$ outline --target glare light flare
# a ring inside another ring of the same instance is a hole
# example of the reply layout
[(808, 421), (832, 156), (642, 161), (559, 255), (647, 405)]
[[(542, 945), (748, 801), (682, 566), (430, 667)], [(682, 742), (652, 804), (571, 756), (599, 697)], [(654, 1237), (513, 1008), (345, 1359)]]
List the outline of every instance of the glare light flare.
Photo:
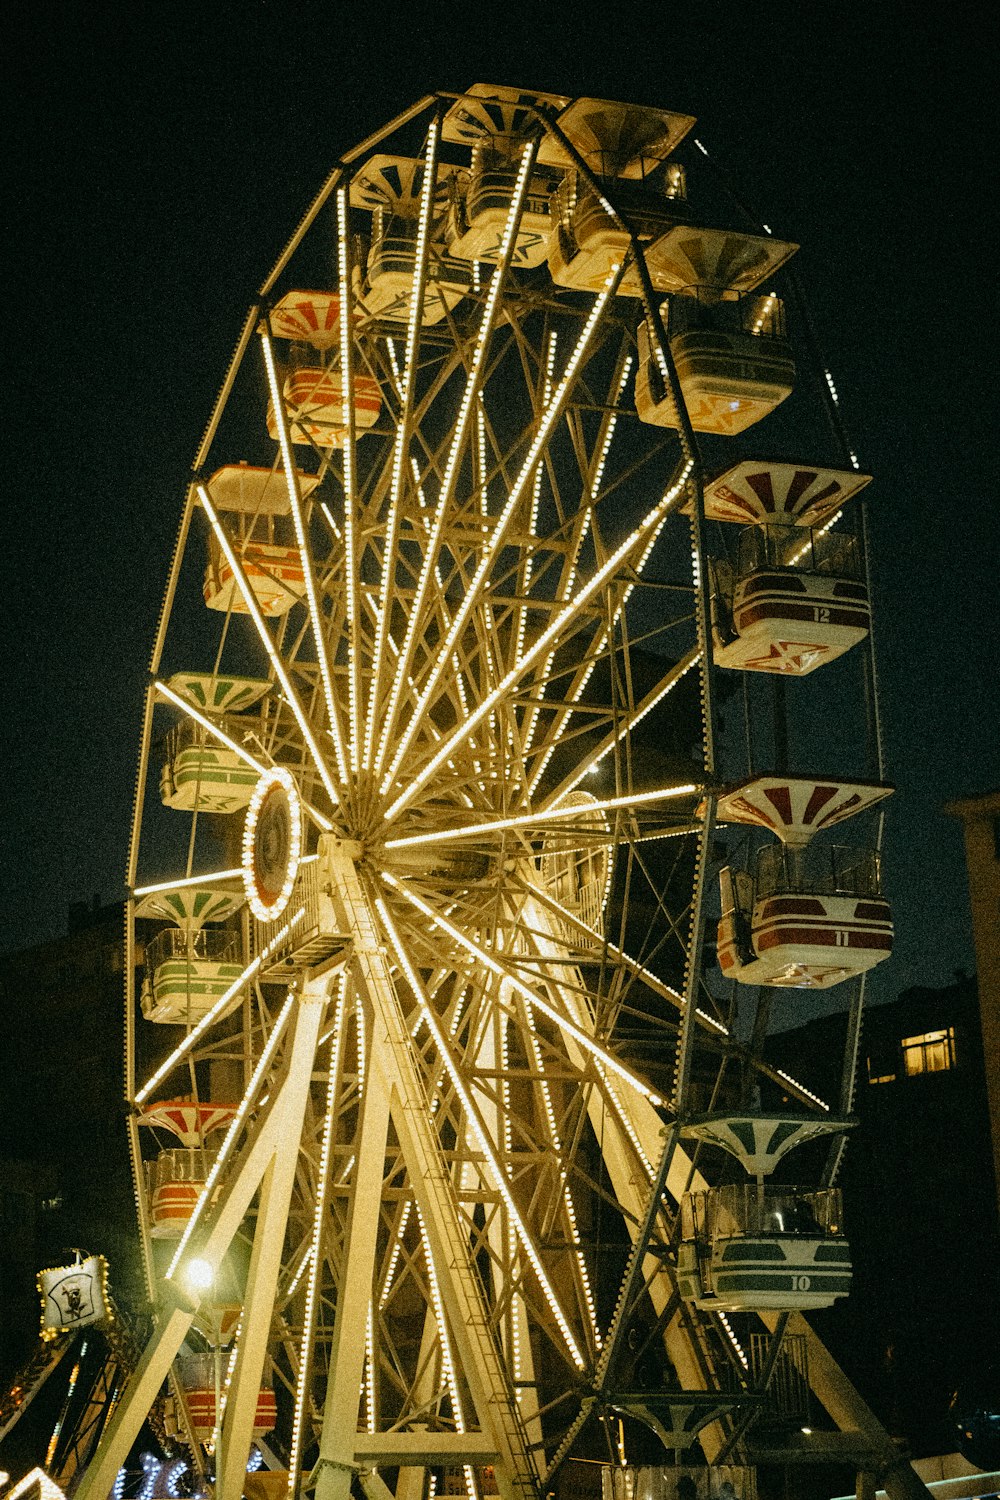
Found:
[[(486, 352), (494, 327), (504, 275), (529, 178), (535, 148), (533, 144), (525, 148), (504, 231), (499, 262), (493, 274), (483, 311), (471, 365), (456, 422), (433, 522), (385, 715), (375, 765), (376, 774), (383, 769), (398, 715), (403, 685), (412, 667), (412, 660), (432, 577), (436, 577), (442, 532), (450, 507), (464, 449), (470, 417), (482, 386)], [(381, 788), (384, 795), (393, 778), (423, 713), (428, 696), (449, 659), (469, 611), (459, 609), (460, 624), (456, 630), (454, 621), (438, 659), (438, 674), (432, 676), (413, 713), (406, 733)], [(505, 529), (516, 498), (512, 496), (498, 523), (498, 529)], [(478, 590), (482, 564), (466, 597)], [(524, 474), (514, 487), (518, 497)]]
[(256, 599), (228, 537), (218, 518), (205, 486), (199, 483), (196, 488), (203, 507), (240, 590), (262, 643), (312, 756), (317, 770), (333, 805), (339, 805), (339, 797), (300, 700), (267, 628)]
[(311, 1367), (319, 1282), (322, 1263), (321, 1242), (328, 1195), (329, 1168), (336, 1111), (335, 1098), (340, 1065), (340, 1052), (346, 1012), (346, 974), (342, 972), (338, 980), (338, 996), (328, 1062), (328, 1084), (316, 1186), (316, 1195), (311, 1241), (308, 1252), (309, 1270), (299, 1356), (299, 1377), (296, 1386), (292, 1433), (288, 1466), (288, 1495), (295, 1495), (299, 1473), (304, 1412)]
[[(347, 768), (339, 710), (334, 691), (327, 648), (323, 617), (320, 610), (313, 571), (311, 550), (303, 516), (297, 471), (292, 451), (283, 394), (278, 379), (272, 343), (265, 328), (260, 334), (268, 382), (285, 472), (286, 485), (299, 554), (301, 559), (309, 614), (326, 704), (329, 728), (332, 736), (341, 781), (347, 780)], [(342, 308), (341, 319), (346, 322), (346, 310)]]
[[(471, 729), (476, 727), (502, 697), (509, 693), (529, 668), (564, 634), (565, 630), (583, 611), (612, 575), (623, 566), (632, 552), (643, 546), (647, 554), (666, 521), (675, 493), (672, 489), (648, 514), (565, 608), (554, 619), (529, 650), (474, 711), (467, 722), (455, 730), (385, 812), (385, 820), (390, 821), (412, 802), (424, 785)], [(471, 592), (456, 619), (461, 618), (472, 596)], [(390, 774), (395, 774), (395, 761)]]
[[(561, 416), (570, 390), (601, 316), (621, 277), (623, 266), (615, 264), (596, 300), (553, 398), (540, 417), (535, 436), (520, 472), (471, 583), (468, 588), (422, 694), (402, 735), (395, 755), (381, 784), (380, 791), (386, 795), (425, 716), (431, 699), (472, 610), (478, 602), (485, 581), (502, 546), (525, 489), (533, 474), (535, 464), (556, 422)], [(494, 704), (487, 700), (489, 706), (478, 712), (484, 718)], [(403, 793), (405, 800), (410, 800), (410, 793)]]
[[(670, 512), (686, 489), (688, 478), (694, 467), (693, 462), (687, 460), (679, 477), (645, 519), (641, 526), (646, 526), (654, 516), (658, 519), (651, 529), (652, 534), (635, 570), (637, 574), (641, 573)], [(608, 627), (603, 632), (598, 643), (571, 694), (571, 704), (579, 702), (601, 655), (605, 650), (611, 635), (630, 599), (636, 585), (630, 583), (623, 592)], [(538, 766), (532, 773), (528, 786), (529, 793), (534, 793), (561, 736), (574, 711), (571, 706), (560, 710), (555, 726), (547, 735), (547, 745)]]
[(254, 976), (274, 951), (306, 915), (303, 907), (280, 930), (204, 1016), (178, 1045), (173, 1052), (136, 1094), (134, 1103), (140, 1106), (158, 1084), (182, 1059), (201, 1038), (205, 1033), (224, 1013), (227, 1007)]
[(541, 1011), (561, 1029), (566, 1031), (603, 1066), (610, 1069), (655, 1106), (664, 1106), (666, 1102), (566, 1015), (561, 1013), (514, 975), (509, 973), (484, 949), (467, 937), (442, 914), (435, 911), (388, 872), (383, 870), (381, 878), (425, 916), (466, 950), (478, 964), (482, 964), (498, 977), (505, 980), (532, 1005)]
[(516, 1227), (522, 1247), (529, 1260), (573, 1362), (578, 1370), (585, 1369), (585, 1363), (527, 1228), (520, 1216), (506, 1177), (475, 1104), (456, 1064), (436, 1016), (426, 997), (426, 993), (403, 948), (383, 899), (377, 896), (375, 904), (400, 966), (421, 1009), (426, 1024), (464, 1111), (467, 1125), (479, 1144), (498, 1190)]
[(439, 125), (436, 118), (431, 121), (427, 138), (414, 258), (414, 273), (410, 283), (410, 303), (401, 387), (401, 409), (394, 438), (388, 515), (384, 545), (379, 608), (371, 673), (368, 709), (362, 761), (366, 770), (371, 769), (374, 736), (379, 707), (379, 692), (396, 562), (398, 526), (406, 459), (410, 443), (418, 333), (427, 280), (427, 261), (430, 239), (431, 209), (436, 188), (437, 154)]
[(165, 1275), (165, 1280), (171, 1280), (201, 1219), (202, 1212), (210, 1200), (222, 1170), (229, 1158), (247, 1115), (256, 1102), (257, 1092), (288, 1022), (294, 1002), (294, 995), (290, 990), (252, 1075), (245, 1094), (235, 1114), (190, 1217), (187, 1222)]
[(558, 820), (572, 818), (579, 820), (624, 807), (631, 807), (690, 794), (699, 794), (704, 789), (692, 784), (677, 786), (605, 799), (596, 799), (592, 805), (582, 808), (576, 806), (556, 807), (477, 824), (460, 825), (426, 834), (413, 835), (386, 841), (385, 849), (425, 845), (494, 833), (543, 821), (547, 823)]

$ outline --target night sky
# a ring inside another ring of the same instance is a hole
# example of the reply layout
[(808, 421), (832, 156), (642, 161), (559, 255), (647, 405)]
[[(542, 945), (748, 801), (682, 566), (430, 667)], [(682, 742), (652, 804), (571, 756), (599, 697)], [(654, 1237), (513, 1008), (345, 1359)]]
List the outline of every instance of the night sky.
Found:
[(914, 983), (936, 985), (973, 966), (959, 825), (940, 811), (945, 800), (1000, 785), (995, 442), (997, 344), (993, 191), (997, 143), (986, 39), (949, 6), (922, 13), (908, 5), (611, 4), (603, 32), (580, 6), (359, 6), (281, 3), (110, 5), (33, 5), (7, 58), (8, 376), (4, 512), (7, 531), (7, 793), (3, 948), (21, 947), (62, 932), (68, 902), (121, 895), (145, 669), (191, 460), (252, 294), (338, 154), (425, 92), (487, 80), (564, 93), (618, 97), (697, 115), (697, 135), (774, 232), (802, 243), (797, 265), (862, 467), (876, 476), (869, 489), (881, 688), (889, 778), (899, 789), (888, 807), (885, 870), (898, 925), (896, 959), (880, 970), (874, 998), (888, 998)]

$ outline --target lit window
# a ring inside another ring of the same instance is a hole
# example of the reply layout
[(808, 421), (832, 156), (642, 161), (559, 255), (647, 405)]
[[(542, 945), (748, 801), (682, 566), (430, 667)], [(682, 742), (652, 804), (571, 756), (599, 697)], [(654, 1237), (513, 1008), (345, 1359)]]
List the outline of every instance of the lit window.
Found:
[(908, 1077), (929, 1072), (945, 1071), (955, 1067), (955, 1048), (954, 1027), (949, 1028), (902, 1039), (901, 1044), (905, 1071)]
[(881, 1041), (873, 1049), (867, 1060), (868, 1084), (885, 1084), (895, 1082), (897, 1077), (898, 1053), (895, 1043)]

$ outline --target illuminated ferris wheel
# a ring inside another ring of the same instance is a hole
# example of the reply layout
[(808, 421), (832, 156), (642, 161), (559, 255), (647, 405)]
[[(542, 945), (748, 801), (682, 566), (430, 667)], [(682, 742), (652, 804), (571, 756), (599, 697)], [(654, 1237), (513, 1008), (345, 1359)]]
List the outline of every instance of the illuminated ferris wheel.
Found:
[[(833, 779), (761, 763), (764, 730), (828, 661), (865, 654), (869, 607), (856, 539), (839, 519), (867, 478), (841, 463), (748, 458), (739, 438), (791, 395), (795, 369), (774, 278), (796, 247), (689, 206), (680, 148), (694, 121), (664, 110), (476, 85), (464, 95), (430, 96), (341, 159), (252, 307), (197, 458), (152, 658), (131, 853), (128, 940), (127, 1089), (145, 1272), (160, 1319), (80, 1491), (104, 1500), (153, 1403), (225, 1500), (240, 1500), (254, 1441), (279, 1492), (344, 1495), (545, 1494), (577, 1456), (611, 1460), (632, 1432), (715, 1463), (740, 1463), (791, 1319), (847, 1292), (851, 1271), (833, 1179), (809, 1189), (763, 1182), (793, 1145), (844, 1129), (851, 1091), (831, 1106), (767, 1064), (763, 1044), (776, 992), (851, 984), (889, 951), (891, 928), (872, 848), (829, 843), (827, 826), (870, 809), (888, 790), (869, 763)], [(746, 714), (746, 734), (714, 734), (720, 679), (729, 721)]]

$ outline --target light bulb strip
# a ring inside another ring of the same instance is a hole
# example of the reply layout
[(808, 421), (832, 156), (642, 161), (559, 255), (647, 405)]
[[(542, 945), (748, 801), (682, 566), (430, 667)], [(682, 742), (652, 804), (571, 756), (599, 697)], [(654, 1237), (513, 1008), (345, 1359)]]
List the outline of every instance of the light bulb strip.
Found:
[[(533, 571), (533, 551), (529, 548), (525, 548), (521, 564), (521, 577), (517, 588), (523, 602), (518, 605), (515, 638), (514, 660), (518, 659), (523, 651), (528, 609), (528, 597)], [(542, 393), (542, 403), (543, 411), (551, 399), (557, 338), (556, 330), (551, 329), (548, 337)], [(539, 458), (533, 479), (531, 507), (528, 524), (528, 534), (533, 537), (537, 536), (537, 526), (544, 469), (543, 461)]]
[(148, 895), (191, 888), (203, 885), (209, 885), (242, 877), (242, 868), (211, 872), (134, 888), (131, 893), (136, 900)]
[(281, 1299), (283, 1303), (288, 1301), (296, 1292), (307, 1267), (310, 1263), (312, 1255), (312, 1245), (310, 1244), (304, 1252), (291, 1281), (284, 1292)]
[[(637, 573), (641, 572), (668, 516), (686, 490), (687, 480), (695, 465), (690, 461), (686, 461), (678, 478), (669, 488), (651, 515), (660, 514), (660, 520), (653, 528), (647, 545), (635, 569)], [(630, 600), (635, 584), (630, 584), (624, 591), (609, 623), (570, 695), (572, 703), (578, 703), (584, 692), (601, 654), (606, 648), (612, 632)], [(571, 707), (560, 710), (555, 724), (549, 731), (546, 748), (537, 767), (532, 773), (529, 783), (529, 793), (535, 791), (566, 725), (575, 710)]]
[[(283, 767), (275, 766), (258, 781), (247, 809), (242, 838), (242, 874), (245, 893), (251, 912), (259, 922), (269, 923), (277, 919), (288, 905), (297, 879), (302, 848), (302, 829), (301, 802), (292, 775)], [(288, 848), (280, 891), (270, 892), (271, 900), (267, 901), (258, 882), (256, 863), (257, 836), (261, 815), (266, 802), (276, 795), (284, 797), (288, 818)]]
[(539, 1253), (519, 1212), (506, 1175), (496, 1155), (492, 1141), (457, 1065), (421, 982), (409, 961), (383, 899), (377, 896), (375, 904), (399, 964), (418, 1003), (438, 1053), (462, 1106), (468, 1127), (477, 1141), (487, 1163), (496, 1188), (502, 1198), (516, 1227), (521, 1244), (534, 1270), (546, 1300), (560, 1330), (571, 1358), (578, 1370), (585, 1369), (585, 1363), (574, 1338), (570, 1325), (549, 1280)]
[(312, 756), (317, 770), (333, 806), (339, 805), (339, 797), (296, 690), (267, 628), (253, 591), (248, 582), (241, 564), (221, 523), (204, 485), (199, 483), (196, 487), (201, 503), (240, 590), (262, 643)]
[[(376, 773), (382, 770), (395, 729), (403, 688), (412, 665), (413, 654), (423, 620), (424, 607), (431, 582), (435, 577), (443, 529), (449, 512), (466, 442), (470, 418), (480, 393), (486, 364), (486, 354), (495, 325), (502, 290), (534, 158), (534, 144), (525, 149), (506, 222), (499, 261), (493, 274), (482, 315), (472, 360), (457, 418), (431, 530), (390, 695), (375, 765)], [(453, 626), (438, 660), (447, 662), (459, 633)], [(405, 738), (386, 778), (391, 783), (408, 742)], [(423, 711), (424, 698), (420, 698), (410, 722), (414, 729)], [(509, 501), (504, 518), (512, 507)], [(497, 526), (505, 525), (503, 516)]]
[(625, 715), (569, 776), (547, 795), (542, 804), (543, 809), (556, 804), (579, 786), (587, 776), (597, 769), (600, 764), (635, 727), (673, 691), (690, 670), (700, 661), (701, 651), (696, 645), (677, 664), (673, 671), (664, 678), (630, 714)]
[(585, 808), (574, 806), (557, 807), (476, 824), (456, 826), (426, 834), (408, 836), (386, 841), (385, 849), (425, 845), (496, 833), (508, 829), (572, 818), (581, 821), (586, 817), (594, 816), (620, 808), (667, 800), (679, 796), (700, 794), (704, 789), (694, 784), (686, 784), (678, 786), (633, 793), (613, 798), (597, 799)]
[[(646, 549), (662, 527), (671, 508), (679, 497), (682, 489), (678, 486), (671, 490), (647, 515), (588, 582), (555, 618), (530, 649), (475, 709), (467, 722), (457, 728), (385, 812), (386, 821), (390, 821), (412, 802), (429, 779), (466, 736), (519, 681), (534, 662), (544, 655), (553, 644), (560, 641), (612, 575), (626, 564), (632, 554), (642, 548)], [(471, 597), (471, 592), (456, 619), (461, 617)]]
[(526, 1030), (539, 1079), (539, 1084), (551, 1147), (560, 1163), (559, 1172), (562, 1199), (570, 1230), (570, 1238), (574, 1246), (574, 1255), (592, 1336), (598, 1349), (601, 1345), (596, 1309), (585, 1259), (579, 1243), (579, 1233), (574, 1204), (563, 1159), (563, 1145), (558, 1128), (551, 1096), (551, 1086), (545, 1074), (544, 1063), (532, 1006), (525, 1001)]
[(456, 1375), (443, 1301), (441, 1295), (439, 1282), (431, 1248), (426, 1232), (426, 1227), (420, 1207), (416, 1206), (433, 1309), (437, 1325), (441, 1351), (441, 1363), (452, 1406), (453, 1417), (457, 1432), (466, 1432), (465, 1417)]
[(358, 602), (358, 591), (360, 575), (356, 527), (356, 438), (353, 402), (353, 352), (352, 325), (353, 317), (349, 236), (349, 199), (346, 187), (340, 186), (336, 197), (338, 275), (341, 303), (339, 333), (345, 439), (343, 446), (344, 536), (345, 591), (348, 653), (348, 709), (351, 770), (357, 775), (360, 763), (361, 722), (360, 639), (361, 624)]
[(636, 1091), (656, 1106), (665, 1106), (666, 1101), (634, 1074), (581, 1027), (535, 992), (441, 914), (437, 912), (388, 872), (383, 870), (382, 879), (418, 910), (462, 947), (474, 960), (502, 979), (506, 979), (515, 990), (550, 1019), (557, 1027), (571, 1035), (598, 1063), (614, 1072)]
[(260, 336), (268, 383), (285, 473), (286, 485), (298, 549), (302, 565), (307, 604), (327, 710), (328, 722), (333, 741), (341, 781), (346, 783), (347, 771), (342, 727), (332, 679), (323, 620), (316, 589), (311, 548), (304, 520), (299, 482), (290, 439), (284, 397), (278, 378), (272, 342), (266, 328), (261, 327)]
[(389, 504), (381, 573), (380, 600), (372, 665), (362, 761), (366, 770), (371, 769), (376, 723), (379, 713), (379, 701), (385, 642), (394, 591), (399, 518), (407, 456), (410, 448), (418, 338), (427, 280), (431, 227), (431, 213), (436, 186), (439, 121), (434, 117), (428, 130), (414, 256), (414, 271), (410, 285), (410, 304), (401, 385), (401, 409), (397, 420), (393, 446)]
[(749, 1363), (746, 1354), (725, 1313), (719, 1312), (718, 1316), (733, 1347), (744, 1369), (749, 1369)]
[(178, 708), (188, 717), (202, 727), (219, 742), (234, 753), (260, 776), (264, 775), (268, 768), (248, 752), (187, 700), (172, 689), (161, 679), (155, 679), (154, 688), (158, 694)]
[[(538, 701), (532, 703), (525, 718), (525, 725), (522, 735), (523, 753), (526, 757), (530, 750), (543, 705), (542, 701), (556, 654), (556, 647), (552, 647), (537, 675), (538, 691)], [(577, 535), (570, 564), (564, 580), (557, 593), (555, 603), (563, 603), (569, 598), (576, 580), (580, 553), (591, 528), (593, 512), (588, 508), (583, 517)], [(523, 640), (518, 651), (518, 659), (523, 654)]]
[(299, 1360), (299, 1376), (297, 1380), (288, 1468), (289, 1472), (288, 1494), (291, 1498), (296, 1492), (300, 1465), (304, 1412), (310, 1381), (314, 1342), (315, 1319), (322, 1262), (322, 1237), (328, 1198), (329, 1168), (336, 1114), (335, 1097), (340, 1065), (340, 1055), (346, 1010), (346, 974), (342, 972), (338, 981), (339, 990), (328, 1062), (328, 1083), (316, 1187), (316, 1198), (309, 1252), (309, 1267)]
[[(565, 578), (557, 593), (557, 600), (568, 599), (576, 579), (581, 551), (592, 525), (594, 508), (599, 494), (608, 455), (617, 425), (618, 415), (617, 410), (605, 414), (602, 420), (602, 429), (595, 452), (599, 455), (589, 488), (589, 502), (584, 512)], [(527, 755), (533, 741), (541, 710), (541, 703), (535, 703), (529, 710), (522, 735), (523, 754)], [(612, 403), (616, 407), (622, 396), (634, 362), (630, 354), (623, 359)], [(554, 649), (549, 654), (539, 674), (539, 697), (543, 695), (555, 655)], [(520, 656), (523, 646), (523, 638), (519, 643), (517, 655)]]
[(228, 1007), (275, 950), (305, 916), (305, 908), (301, 908), (279, 931), (266, 946), (250, 963), (243, 972), (197, 1023), (136, 1094), (134, 1102), (137, 1106), (142, 1104), (153, 1090), (193, 1048), (216, 1021), (224, 1015)]
[[(511, 1350), (510, 1364), (514, 1381), (518, 1383), (523, 1377), (523, 1353), (521, 1341), (521, 1318), (523, 1311), (523, 1298), (516, 1289), (517, 1273), (517, 1234), (508, 1217), (503, 1226), (510, 1274), (511, 1287), (509, 1307), (509, 1334)], [(513, 1021), (500, 1008), (497, 1018), (500, 1031), (501, 1089), (503, 1145), (505, 1153), (510, 1157), (513, 1141), (511, 1119), (509, 1068), (509, 1036)], [(501, 1007), (504, 1003), (501, 984)]]
[(187, 1222), (165, 1274), (165, 1280), (171, 1280), (200, 1221), (203, 1211), (211, 1199), (216, 1184), (231, 1154), (248, 1112), (256, 1102), (257, 1094), (267, 1069), (286, 1028), (294, 1002), (294, 995), (289, 992), (255, 1068), (244, 1096), (231, 1122), (190, 1217)]
[[(472, 581), (468, 588), (426, 685), (398, 745), (396, 753), (380, 787), (384, 796), (392, 784), (413, 739), (423, 721), (452, 651), (481, 595), (487, 577), (506, 540), (506, 536), (534, 470), (534, 466), (564, 408), (578, 371), (607, 302), (613, 295), (622, 274), (622, 266), (615, 266), (597, 298), (578, 340), (556, 392), (539, 419), (536, 433), (504, 509), (500, 516)], [(412, 787), (403, 795), (407, 803), (414, 792)], [(493, 703), (488, 701), (482, 716), (490, 711)]]
[(366, 1318), (365, 1337), (364, 1384), (366, 1424), (369, 1435), (374, 1435), (376, 1427), (375, 1357), (373, 1312), (370, 1300)]
[(383, 1310), (390, 1297), (396, 1270), (402, 1251), (403, 1242), (413, 1204), (413, 1200), (408, 1200), (403, 1205), (394, 1238), (393, 1245), (379, 1298), (379, 1310)]

